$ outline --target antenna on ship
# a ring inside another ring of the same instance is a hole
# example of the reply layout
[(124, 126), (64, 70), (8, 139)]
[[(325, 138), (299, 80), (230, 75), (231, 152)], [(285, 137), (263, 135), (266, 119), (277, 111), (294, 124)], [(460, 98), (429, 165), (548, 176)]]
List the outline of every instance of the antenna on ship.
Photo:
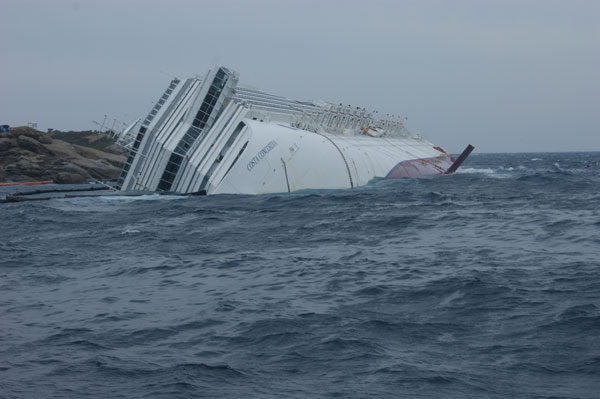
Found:
[(107, 116), (105, 113), (103, 121), (101, 125), (100, 130), (102, 132), (104, 127), (105, 121), (106, 123)]
[(114, 127), (116, 123), (116, 118), (113, 118), (113, 123), (110, 129), (109, 133), (112, 138), (115, 134), (116, 134), (114, 130)]
[(137, 124), (141, 121), (141, 118), (137, 118), (136, 120), (127, 127), (122, 132), (118, 134), (118, 138), (116, 144), (126, 149), (129, 149), (133, 143), (135, 136), (134, 129)]
[(129, 125), (113, 117), (113, 122), (111, 127), (109, 129), (107, 124), (105, 123), (108, 118), (106, 114), (102, 123), (96, 121), (92, 121), (98, 128), (97, 133), (108, 133), (111, 138), (119, 136), (125, 128), (120, 128), (118, 132), (114, 127), (118, 124), (126, 127)]

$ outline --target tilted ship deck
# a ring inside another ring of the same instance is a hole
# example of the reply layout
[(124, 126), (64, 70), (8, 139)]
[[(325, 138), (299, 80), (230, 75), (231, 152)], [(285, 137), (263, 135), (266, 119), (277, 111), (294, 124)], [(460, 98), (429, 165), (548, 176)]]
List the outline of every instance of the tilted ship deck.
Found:
[(123, 192), (132, 190), (211, 194), (228, 193), (256, 194), (290, 192), (306, 189), (345, 189), (364, 185), (376, 178), (417, 177), (453, 172), (471, 150), (471, 145), (455, 163), (448, 153), (421, 137), (410, 133), (399, 118), (393, 116), (379, 117), (376, 111), (321, 101), (306, 102), (293, 100), (238, 85), (238, 73), (217, 65), (204, 78), (174, 79), (142, 123), (136, 135), (131, 128), (120, 139), (120, 143), (130, 150), (117, 185)]

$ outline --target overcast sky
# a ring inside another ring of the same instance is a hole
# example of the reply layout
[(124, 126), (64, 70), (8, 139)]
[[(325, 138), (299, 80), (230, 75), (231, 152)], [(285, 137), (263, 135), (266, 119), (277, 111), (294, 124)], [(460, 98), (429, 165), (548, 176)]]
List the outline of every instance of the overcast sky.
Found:
[(202, 74), (215, 63), (238, 70), (242, 82), (279, 95), (301, 100), (318, 98), (365, 107), (408, 117), (407, 128), (456, 153), (471, 142), (481, 152), (550, 151), (600, 151), (600, 1), (507, 0), (399, 1), (313, 1), (257, 0), (183, 1), (103, 0), (94, 1), (0, 0), (0, 123), (15, 126), (36, 121), (40, 129), (81, 130), (94, 128), (92, 121), (119, 119), (118, 127), (146, 114), (174, 75), (181, 78)]

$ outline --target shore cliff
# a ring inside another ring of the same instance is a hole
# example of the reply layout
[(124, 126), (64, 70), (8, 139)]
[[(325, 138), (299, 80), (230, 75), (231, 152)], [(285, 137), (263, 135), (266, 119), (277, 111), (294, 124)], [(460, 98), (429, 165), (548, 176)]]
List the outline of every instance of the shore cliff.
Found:
[(108, 180), (117, 178), (125, 159), (125, 155), (121, 148), (115, 145), (115, 140), (107, 134), (90, 131), (76, 132), (60, 132), (44, 133), (28, 127), (16, 127), (7, 132), (0, 133), (0, 182), (26, 182), (50, 180), (60, 184), (71, 184), (84, 183), (90, 180)]

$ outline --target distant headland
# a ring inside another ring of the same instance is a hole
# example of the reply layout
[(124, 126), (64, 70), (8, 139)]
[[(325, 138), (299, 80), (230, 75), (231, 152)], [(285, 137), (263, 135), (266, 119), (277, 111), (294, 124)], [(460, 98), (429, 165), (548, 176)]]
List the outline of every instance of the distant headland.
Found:
[(47, 134), (29, 127), (16, 127), (6, 131), (0, 132), (0, 183), (17, 182), (51, 181), (62, 184), (72, 184), (85, 183), (91, 180), (110, 180), (118, 177), (125, 159), (124, 151), (115, 144), (115, 140), (107, 133), (91, 131), (70, 132), (53, 131)]

